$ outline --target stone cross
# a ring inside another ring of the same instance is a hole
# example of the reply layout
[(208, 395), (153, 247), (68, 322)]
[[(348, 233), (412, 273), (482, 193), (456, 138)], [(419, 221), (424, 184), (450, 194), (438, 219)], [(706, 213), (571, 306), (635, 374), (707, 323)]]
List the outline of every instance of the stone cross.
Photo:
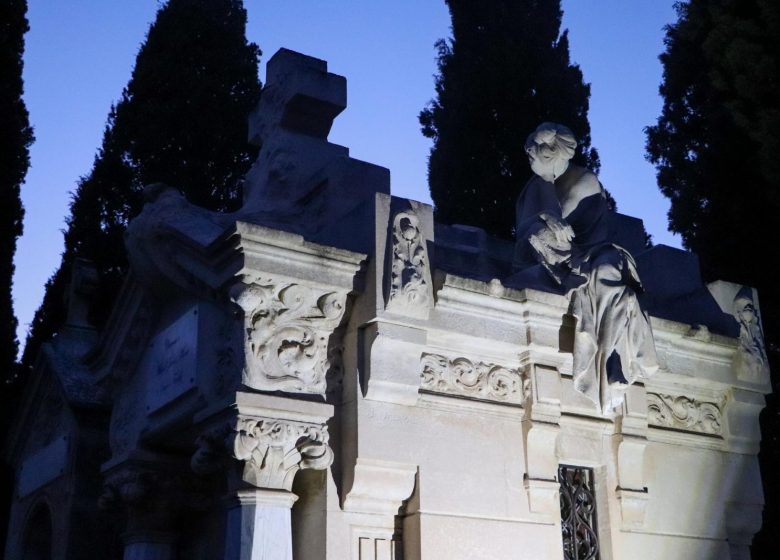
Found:
[(285, 49), (280, 49), (269, 61), (267, 67), (267, 82), (262, 92), (260, 102), (249, 118), (249, 141), (261, 147), (257, 160), (247, 176), (243, 211), (271, 211), (278, 215), (294, 214), (312, 188), (311, 177), (333, 160), (348, 157), (348, 149), (328, 142), (327, 138), (335, 118), (346, 106), (346, 78), (327, 72), (327, 62)]
[(335, 117), (346, 108), (346, 78), (327, 72), (327, 62), (283, 48), (278, 51), (269, 61), (267, 67), (267, 84), (263, 91), (260, 103), (250, 116), (249, 125), (249, 140), (260, 147), (280, 127), (292, 132), (326, 140)]

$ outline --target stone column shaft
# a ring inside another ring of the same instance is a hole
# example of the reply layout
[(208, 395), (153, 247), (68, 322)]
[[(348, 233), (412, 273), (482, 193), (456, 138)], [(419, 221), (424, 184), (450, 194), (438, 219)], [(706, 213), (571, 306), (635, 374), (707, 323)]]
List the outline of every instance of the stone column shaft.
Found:
[(228, 506), (224, 560), (292, 560), (292, 548), (291, 507), (297, 499), (294, 493), (284, 490), (254, 489), (245, 489), (237, 492), (235, 497)]

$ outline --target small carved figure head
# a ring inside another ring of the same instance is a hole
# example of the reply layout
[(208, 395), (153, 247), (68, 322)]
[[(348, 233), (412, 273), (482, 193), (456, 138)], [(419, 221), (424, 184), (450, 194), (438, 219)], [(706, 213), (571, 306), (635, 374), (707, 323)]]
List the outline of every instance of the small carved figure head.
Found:
[(556, 123), (545, 122), (538, 126), (536, 130), (530, 134), (525, 143), (525, 148), (533, 172), (546, 181), (552, 182), (566, 171), (577, 147), (577, 142), (572, 131), (567, 127)]

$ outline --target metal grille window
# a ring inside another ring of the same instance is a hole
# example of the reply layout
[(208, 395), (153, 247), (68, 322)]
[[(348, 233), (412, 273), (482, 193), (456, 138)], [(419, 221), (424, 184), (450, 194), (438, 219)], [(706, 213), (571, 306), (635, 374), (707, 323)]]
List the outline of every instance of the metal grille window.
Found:
[(593, 469), (566, 465), (560, 465), (558, 471), (558, 478), (560, 485), (560, 499), (562, 532), (564, 555), (564, 560), (599, 560), (599, 542), (597, 532), (596, 503), (593, 488)]

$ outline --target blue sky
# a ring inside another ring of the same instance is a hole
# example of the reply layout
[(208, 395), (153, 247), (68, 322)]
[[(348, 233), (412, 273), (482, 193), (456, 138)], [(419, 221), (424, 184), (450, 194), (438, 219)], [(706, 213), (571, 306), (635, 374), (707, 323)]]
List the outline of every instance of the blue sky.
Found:
[[(26, 210), (25, 232), (17, 247), (14, 295), (21, 342), (43, 294), (43, 285), (59, 264), (69, 199), (79, 177), (90, 171), (111, 103), (118, 99), (130, 76), (136, 53), (159, 6), (156, 0), (108, 2), (104, 0), (29, 0), (30, 32), (26, 35), (25, 98), (37, 139), (31, 150), (31, 167), (21, 193)], [(417, 115), (433, 95), (434, 41), (449, 36), (449, 15), (443, 0), (398, 0), (379, 2), (360, 0), (245, 0), (249, 21), (247, 36), (262, 48), (261, 77), (264, 82), (265, 62), (282, 46), (327, 60), (331, 71), (348, 77), (348, 109), (336, 120), (329, 140), (350, 148), (351, 156), (390, 168), (392, 193), (429, 203), (425, 166), (431, 142), (420, 134)], [(663, 51), (663, 26), (675, 20), (672, 0), (563, 0), (564, 27), (569, 28), (572, 60), (579, 65), (592, 88), (590, 116), (593, 143), (602, 158), (601, 180), (617, 200), (620, 211), (643, 219), (655, 242), (679, 246), (679, 239), (667, 232), (668, 201), (657, 190), (653, 167), (644, 160), (644, 127), (655, 123), (662, 105), (657, 93), (662, 71), (657, 57)]]

